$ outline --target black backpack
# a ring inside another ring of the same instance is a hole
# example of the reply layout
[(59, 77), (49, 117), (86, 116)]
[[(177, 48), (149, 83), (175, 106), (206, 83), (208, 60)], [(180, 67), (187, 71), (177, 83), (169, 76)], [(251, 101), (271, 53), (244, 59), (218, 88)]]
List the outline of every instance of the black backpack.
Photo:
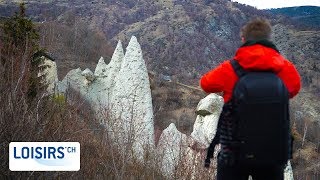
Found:
[(234, 88), (231, 102), (232, 104), (232, 117), (235, 127), (233, 134), (237, 143), (232, 147), (235, 151), (236, 163), (240, 164), (263, 165), (285, 164), (291, 156), (291, 148), (292, 141), (291, 136), (289, 114), (289, 97), (287, 89), (282, 81), (277, 75), (272, 72), (250, 71), (251, 72), (244, 71), (237, 61), (231, 60), (231, 64), (235, 71), (239, 79)]

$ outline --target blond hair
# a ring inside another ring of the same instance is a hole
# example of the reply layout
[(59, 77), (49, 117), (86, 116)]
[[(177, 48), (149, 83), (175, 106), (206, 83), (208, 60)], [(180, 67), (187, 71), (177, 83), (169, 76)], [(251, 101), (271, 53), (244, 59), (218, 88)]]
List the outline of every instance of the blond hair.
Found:
[(270, 22), (266, 19), (262, 18), (255, 18), (242, 27), (240, 35), (247, 41), (249, 40), (253, 40), (258, 41), (256, 40), (261, 40), (265, 39), (270, 40), (271, 36), (271, 26)]

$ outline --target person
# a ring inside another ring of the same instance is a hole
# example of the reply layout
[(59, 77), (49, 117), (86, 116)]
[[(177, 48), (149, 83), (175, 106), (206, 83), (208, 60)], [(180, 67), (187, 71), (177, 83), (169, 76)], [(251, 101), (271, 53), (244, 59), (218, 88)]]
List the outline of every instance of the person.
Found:
[[(281, 55), (279, 51), (271, 41), (271, 36), (272, 30), (270, 22), (263, 18), (255, 18), (242, 27), (240, 35), (241, 36), (242, 46), (237, 50), (235, 55), (232, 60), (227, 60), (215, 68), (203, 75), (200, 80), (200, 85), (203, 90), (208, 93), (222, 93), (223, 95), (225, 105), (232, 101), (233, 93), (234, 88), (239, 79), (237, 74), (231, 61), (236, 61), (244, 71), (249, 72), (253, 71), (270, 72), (270, 71), (280, 78), (288, 92), (290, 98), (294, 97), (299, 91), (301, 87), (300, 80), (300, 76), (294, 65), (291, 62)], [(228, 153), (232, 151), (232, 147), (224, 146), (220, 139), (221, 149), (218, 156), (217, 180), (219, 180), (248, 179), (249, 175), (253, 176), (254, 179), (266, 179), (279, 180), (283, 179), (283, 176), (285, 164), (280, 164), (272, 166), (258, 166), (252, 167), (234, 163), (234, 159), (226, 163), (232, 164), (232, 166), (225, 166), (226, 160), (224, 156), (228, 157)], [(227, 121), (228, 117), (222, 114), (219, 118), (223, 121)], [(222, 133), (218, 128), (216, 136), (223, 136), (223, 132)], [(228, 106), (224, 106), (223, 111), (227, 109), (231, 111), (233, 110)], [(219, 119), (218, 127), (221, 128), (221, 124)], [(212, 144), (208, 150), (212, 152)], [(217, 138), (215, 138), (213, 143), (217, 143)]]

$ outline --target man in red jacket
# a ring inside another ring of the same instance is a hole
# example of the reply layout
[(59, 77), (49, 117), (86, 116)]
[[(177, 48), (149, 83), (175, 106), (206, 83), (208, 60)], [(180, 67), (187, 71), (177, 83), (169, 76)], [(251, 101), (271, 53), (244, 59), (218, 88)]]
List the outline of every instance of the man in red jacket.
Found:
[[(274, 44), (270, 41), (271, 35), (271, 25), (266, 19), (257, 18), (246, 24), (241, 30), (241, 37), (243, 44), (236, 52), (236, 56), (232, 58), (238, 62), (245, 71), (270, 71), (274, 73), (282, 80), (288, 91), (290, 98), (294, 97), (299, 91), (301, 87), (299, 74), (293, 64), (283, 57), (279, 52)], [(231, 100), (234, 86), (239, 79), (230, 62), (230, 60), (227, 60), (214, 69), (203, 75), (200, 81), (200, 84), (203, 90), (208, 93), (213, 93), (222, 92), (223, 94), (224, 102), (227, 103)], [(239, 169), (233, 168), (229, 169), (219, 168), (219, 160), (218, 162), (218, 171), (217, 176), (219, 180), (245, 179), (249, 177), (241, 176)], [(279, 167), (269, 171), (270, 172), (264, 174), (264, 179), (283, 179), (283, 166), (279, 166)]]

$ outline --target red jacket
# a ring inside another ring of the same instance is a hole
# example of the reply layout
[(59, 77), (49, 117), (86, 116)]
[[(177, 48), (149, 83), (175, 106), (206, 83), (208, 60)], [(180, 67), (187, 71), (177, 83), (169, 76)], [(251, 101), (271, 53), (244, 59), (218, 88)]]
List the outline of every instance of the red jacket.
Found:
[[(253, 70), (272, 71), (277, 74), (278, 77), (282, 79), (288, 90), (291, 98), (295, 96), (299, 91), (301, 87), (299, 74), (293, 64), (280, 55), (278, 51), (270, 47), (265, 46), (260, 44), (253, 44), (255, 45), (243, 46), (238, 49), (234, 58), (244, 69), (248, 71)], [(224, 62), (214, 69), (203, 75), (200, 81), (200, 85), (205, 92), (210, 93), (223, 92), (223, 97), (225, 102), (227, 102), (231, 99), (234, 86), (238, 79), (238, 78), (230, 63), (230, 60)]]

